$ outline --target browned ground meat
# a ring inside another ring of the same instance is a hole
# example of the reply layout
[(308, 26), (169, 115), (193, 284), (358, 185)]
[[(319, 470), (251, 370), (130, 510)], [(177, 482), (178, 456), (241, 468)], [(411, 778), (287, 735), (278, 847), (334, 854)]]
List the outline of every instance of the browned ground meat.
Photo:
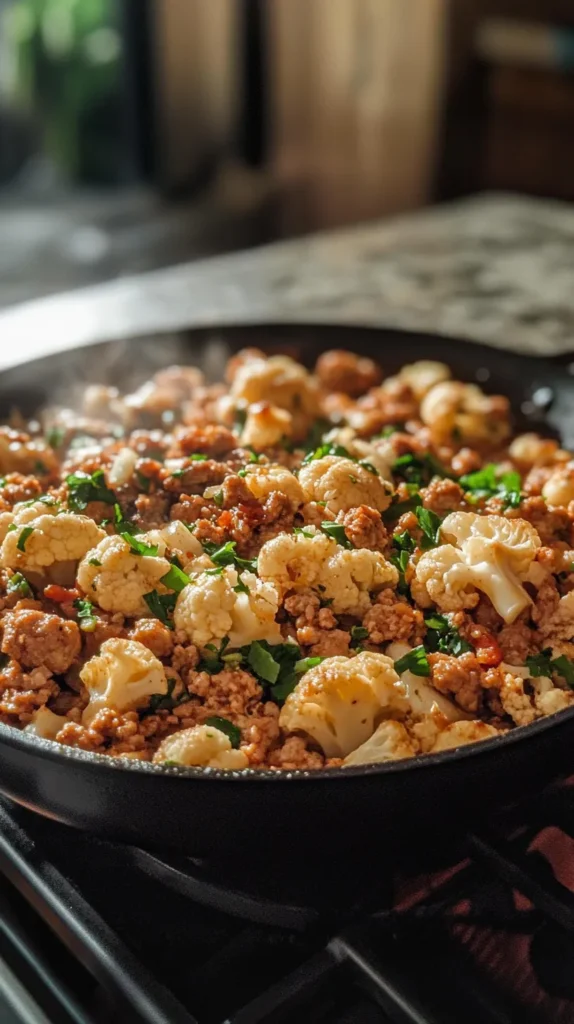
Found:
[(525, 611), (514, 624), (503, 627), (497, 635), (497, 639), (503, 654), (504, 661), (513, 665), (521, 665), (525, 663), (527, 656), (535, 650), (532, 631), (528, 623), (529, 611)]
[(45, 705), (47, 701), (58, 693), (58, 686), (51, 678), (51, 672), (45, 667), (34, 668), (29, 674), (24, 672), (17, 662), (11, 661), (0, 673), (0, 715), (7, 716), (4, 721), (9, 721), (14, 717), (23, 725), (28, 723), (36, 709)]
[(2, 652), (13, 658), (26, 668), (45, 666), (55, 674), (63, 674), (79, 655), (81, 648), (80, 631), (75, 622), (63, 620), (60, 616), (27, 609), (8, 612), (3, 620)]
[(363, 620), (364, 627), (368, 629), (371, 642), (377, 644), (395, 640), (414, 641), (424, 632), (424, 622), (422, 613), (414, 608), (405, 600), (396, 595), (391, 589), (381, 591), (373, 605), (366, 614)]
[(305, 625), (297, 630), (296, 636), (299, 643), (310, 648), (309, 653), (312, 656), (330, 657), (348, 654), (351, 637), (350, 633), (341, 629), (323, 629), (318, 626)]
[(452, 656), (440, 653), (431, 654), (428, 659), (431, 667), (431, 677), (432, 685), (440, 692), (453, 696), (455, 700), (463, 710), (477, 714), (481, 708), (483, 697), (483, 686), (481, 666), (473, 653), (468, 652), (457, 658)]
[(480, 454), (470, 448), (464, 447), (452, 456), (451, 465), (452, 470), (455, 474), (460, 476), (471, 473), (477, 470), (481, 467), (482, 461)]
[(174, 649), (173, 632), (155, 618), (138, 619), (128, 632), (128, 638), (142, 644), (151, 650), (154, 655), (161, 659), (168, 659)]
[(308, 748), (307, 742), (303, 737), (295, 736), (290, 736), (285, 741), (282, 746), (274, 751), (268, 762), (271, 767), (276, 767), (285, 770), (300, 770), (321, 768), (324, 764), (324, 758), (322, 754)]
[(173, 458), (184, 457), (194, 454), (205, 454), (211, 459), (227, 454), (237, 447), (237, 437), (226, 427), (215, 424), (208, 424), (202, 427), (193, 426), (177, 432), (174, 436), (173, 444), (169, 452), (169, 457)]
[(168, 495), (159, 492), (150, 495), (146, 494), (142, 494), (138, 496), (135, 502), (135, 511), (134, 520), (142, 531), (158, 528), (165, 524), (169, 511), (170, 500)]
[(343, 522), (346, 535), (355, 548), (367, 548), (373, 550), (383, 551), (388, 541), (387, 531), (377, 510), (362, 505), (351, 509), (339, 515), (339, 520)]
[(211, 460), (192, 462), (181, 470), (177, 470), (177, 475), (167, 476), (163, 484), (165, 490), (172, 494), (191, 493), (202, 493), (205, 487), (222, 484), (227, 474), (227, 467), (223, 464)]
[(542, 497), (529, 497), (524, 500), (517, 510), (509, 510), (506, 514), (511, 518), (523, 518), (532, 524), (538, 532), (542, 543), (551, 546), (553, 542), (564, 541), (572, 545), (574, 538), (572, 526), (573, 520), (565, 508), (550, 508)]
[(316, 372), (323, 386), (330, 391), (339, 392), (356, 397), (382, 382), (382, 371), (379, 365), (371, 359), (343, 350), (332, 350), (321, 355), (317, 361)]
[(462, 489), (459, 484), (446, 478), (432, 480), (428, 487), (423, 490), (423, 505), (437, 514), (443, 517), (450, 511), (455, 511), (462, 508), (467, 508)]
[(16, 504), (20, 502), (32, 500), (42, 494), (43, 490), (42, 486), (38, 479), (34, 476), (26, 476), (16, 473), (6, 475), (4, 484), (0, 489), (0, 499), (1, 507), (11, 508)]

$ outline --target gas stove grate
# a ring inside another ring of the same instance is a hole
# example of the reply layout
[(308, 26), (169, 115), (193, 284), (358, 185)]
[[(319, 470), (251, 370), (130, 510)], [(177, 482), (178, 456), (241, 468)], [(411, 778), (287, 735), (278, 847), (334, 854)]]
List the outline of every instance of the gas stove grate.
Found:
[[(288, 919), (276, 925), (249, 923), (198, 906), (179, 892), (135, 869), (132, 852), (77, 834), (11, 806), (0, 805), (0, 871), (85, 968), (100, 982), (117, 1008), (118, 1021), (145, 1024), (277, 1024), (297, 1020), (298, 1024), (372, 1024), (389, 1021), (401, 1024), (494, 1024), (533, 1024), (549, 1020), (556, 1024), (574, 1023), (574, 895), (556, 876), (536, 845), (536, 835), (561, 827), (566, 838), (574, 832), (574, 789), (562, 786), (533, 808), (529, 824), (503, 840), (496, 834), (468, 837), (468, 860), (422, 899), (408, 899), (396, 909), (358, 915), (335, 928), (314, 914), (291, 930)], [(500, 981), (500, 971), (486, 972), (474, 955), (496, 929), (502, 929), (511, 951), (513, 941), (525, 942), (536, 957), (534, 972), (540, 990), (533, 999), (522, 965), (514, 964), (515, 984), (508, 989)], [(127, 904), (142, 902), (144, 921), (155, 935), (151, 947), (138, 936)], [(99, 885), (89, 888), (88, 860), (100, 873)], [(86, 1014), (86, 1024), (113, 1019)], [(99, 901), (105, 888), (109, 903), (105, 906)], [(123, 879), (130, 878), (133, 889), (128, 892)], [(61, 860), (63, 847), (69, 854), (65, 863)], [(473, 941), (460, 943), (462, 932)], [(261, 919), (268, 922), (268, 906)]]

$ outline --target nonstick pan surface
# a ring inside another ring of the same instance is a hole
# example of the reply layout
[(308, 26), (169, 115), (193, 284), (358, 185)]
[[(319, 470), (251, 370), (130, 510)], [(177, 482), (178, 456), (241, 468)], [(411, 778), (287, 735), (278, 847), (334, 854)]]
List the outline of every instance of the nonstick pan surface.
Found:
[[(170, 768), (111, 758), (61, 746), (0, 724), (0, 793), (40, 813), (101, 836), (147, 848), (176, 851), (187, 856), (267, 865), (308, 877), (332, 872), (334, 863), (347, 873), (360, 872), (367, 863), (383, 871), (404, 861), (406, 851), (417, 850), (421, 862), (469, 828), (474, 828), (501, 806), (530, 795), (574, 766), (574, 708), (492, 740), (445, 753), (375, 766), (293, 773), (259, 772), (228, 773), (211, 770)], [(566, 364), (512, 355), (478, 345), (394, 330), (332, 326), (258, 325), (245, 327), (190, 331), (185, 335), (107, 343), (34, 361), (5, 372), (0, 379), (0, 416), (4, 417), (16, 406), (29, 416), (48, 403), (73, 405), (75, 393), (87, 383), (103, 382), (129, 389), (159, 369), (177, 361), (200, 366), (212, 379), (220, 378), (228, 354), (246, 345), (286, 352), (310, 364), (325, 348), (342, 347), (376, 357), (388, 372), (421, 357), (445, 360), (458, 378), (481, 383), (486, 390), (507, 394), (512, 401), (517, 426), (560, 435), (565, 445), (574, 447), (574, 383)]]

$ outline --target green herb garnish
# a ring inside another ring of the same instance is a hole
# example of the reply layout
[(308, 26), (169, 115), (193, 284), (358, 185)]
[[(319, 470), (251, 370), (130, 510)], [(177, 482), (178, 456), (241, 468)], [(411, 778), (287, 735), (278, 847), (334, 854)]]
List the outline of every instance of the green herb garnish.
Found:
[(68, 507), (76, 512), (84, 511), (90, 502), (99, 501), (113, 505), (116, 500), (114, 493), (106, 485), (103, 470), (99, 469), (90, 475), (82, 472), (69, 475), (66, 480), (68, 488)]
[(353, 461), (357, 461), (345, 447), (337, 444), (325, 443), (315, 449), (308, 452), (302, 461), (302, 465), (304, 465), (330, 455), (346, 458)]
[(217, 566), (225, 566), (229, 565), (234, 566), (239, 569), (245, 569), (253, 572), (257, 572), (257, 559), (252, 560), (241, 558), (236, 552), (236, 541), (229, 541), (224, 544), (219, 546), (212, 542), (206, 541), (202, 543), (204, 550)]
[(175, 605), (177, 599), (177, 595), (172, 593), (171, 594), (161, 595), (156, 589), (142, 596), (146, 603), (152, 614), (168, 627), (173, 628), (172, 618)]
[(58, 449), (62, 446), (66, 432), (64, 428), (58, 427), (53, 427), (47, 432), (46, 439), (48, 445), (54, 449)]
[(354, 625), (351, 628), (351, 648), (361, 650), (362, 646), (361, 641), (369, 638), (369, 632), (367, 628), (362, 626)]
[(247, 659), (248, 663), (258, 677), (269, 683), (273, 684), (277, 682), (280, 670), (280, 665), (270, 652), (269, 648), (264, 647), (262, 643), (258, 641), (253, 641), (250, 646)]
[(394, 662), (395, 671), (399, 674), (408, 670), (415, 675), (428, 677), (430, 674), (430, 667), (425, 649), (421, 644), (407, 653), (401, 658)]
[(140, 556), (156, 557), (159, 553), (159, 549), (158, 545), (149, 545), (144, 542), (139, 540), (129, 532), (122, 532), (120, 535), (124, 541), (128, 544), (133, 554)]
[(24, 526), (21, 531), (17, 543), (17, 548), (24, 553), (27, 541), (32, 533), (34, 532), (34, 526)]
[(445, 477), (451, 476), (446, 469), (429, 453), (418, 455), (407, 453), (397, 458), (391, 468), (393, 474), (402, 478), (406, 481), (415, 484), (419, 487), (427, 486), (434, 476)]
[(78, 613), (78, 622), (81, 629), (86, 632), (93, 632), (97, 625), (97, 618), (95, 614), (93, 604), (86, 598), (79, 598), (73, 601), (73, 606)]
[(347, 537), (343, 524), (327, 521), (323, 521), (321, 524), (321, 530), (339, 544), (344, 547), (349, 549), (353, 548), (353, 544)]
[(167, 573), (161, 577), (160, 582), (166, 586), (169, 589), (177, 593), (181, 592), (191, 581), (190, 577), (178, 566), (172, 563), (171, 567)]
[(394, 501), (382, 514), (382, 519), (384, 523), (392, 522), (397, 520), (404, 514), (415, 511), (422, 503), (422, 498), (419, 492), (415, 490), (408, 499), (400, 501)]
[(435, 614), (424, 620), (428, 630), (425, 637), (425, 648), (431, 652), (442, 652), (457, 657), (465, 653), (473, 651), (473, 646), (464, 639), (456, 628), (452, 626), (446, 616)]
[(97, 558), (94, 557), (89, 559), (89, 564), (96, 567), (100, 567), (102, 566), (102, 562)]
[(21, 573), (16, 573), (11, 576), (7, 584), (7, 593), (12, 594), (16, 594), (23, 598), (32, 598), (34, 595), (29, 583)]
[(238, 749), (241, 739), (241, 731), (237, 726), (227, 719), (219, 716), (213, 716), (205, 720), (204, 724), (214, 728), (225, 734), (230, 740), (232, 748)]
[(490, 463), (481, 470), (459, 477), (459, 485), (476, 501), (496, 497), (501, 498), (505, 507), (517, 508), (521, 500), (521, 478), (519, 473), (515, 471), (499, 474), (497, 465)]
[[(169, 677), (167, 680), (167, 690), (165, 694), (157, 693), (150, 696), (149, 702), (145, 712), (146, 714), (155, 713), (162, 710), (172, 711), (175, 707), (188, 702), (190, 698), (189, 694), (185, 688), (178, 698), (173, 696), (174, 691), (177, 681), (175, 677)], [(177, 762), (165, 762), (163, 763), (177, 764)]]
[(415, 513), (423, 534), (421, 541), (421, 549), (427, 550), (440, 544), (440, 534), (441, 520), (439, 516), (431, 510), (420, 506), (415, 509)]
[(552, 660), (552, 652), (551, 648), (546, 648), (541, 652), (535, 656), (531, 656), (526, 659), (526, 666), (533, 678), (544, 676), (551, 677), (554, 671), (562, 676), (569, 687), (574, 689), (574, 662), (563, 655)]

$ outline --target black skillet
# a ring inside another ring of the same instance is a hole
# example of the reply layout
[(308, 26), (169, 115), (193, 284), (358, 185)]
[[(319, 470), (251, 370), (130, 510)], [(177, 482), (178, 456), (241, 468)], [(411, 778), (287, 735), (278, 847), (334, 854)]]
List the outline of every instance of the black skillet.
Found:
[[(149, 850), (161, 850), (238, 865), (253, 874), (254, 864), (310, 883), (336, 875), (338, 884), (369, 871), (382, 877), (415, 849), (421, 864), (498, 808), (531, 793), (574, 766), (574, 708), (483, 743), (435, 755), (376, 766), (305, 773), (225, 772), (170, 768), (101, 756), (71, 749), (0, 724), (0, 793), (40, 813), (99, 835)], [(510, 395), (518, 427), (560, 434), (566, 446), (574, 446), (574, 383), (565, 364), (512, 355), (498, 350), (437, 337), (391, 330), (321, 326), (261, 326), (198, 330), (176, 338), (172, 336), (103, 344), (38, 360), (6, 371), (0, 381), (0, 417), (19, 406), (28, 416), (50, 401), (71, 404), (78, 384), (108, 382), (131, 388), (157, 369), (178, 361), (201, 366), (212, 379), (220, 378), (227, 355), (248, 344), (270, 351), (285, 351), (310, 364), (326, 348), (343, 347), (377, 357), (390, 373), (406, 362), (423, 357), (447, 361), (457, 378), (481, 382), (485, 389)]]

